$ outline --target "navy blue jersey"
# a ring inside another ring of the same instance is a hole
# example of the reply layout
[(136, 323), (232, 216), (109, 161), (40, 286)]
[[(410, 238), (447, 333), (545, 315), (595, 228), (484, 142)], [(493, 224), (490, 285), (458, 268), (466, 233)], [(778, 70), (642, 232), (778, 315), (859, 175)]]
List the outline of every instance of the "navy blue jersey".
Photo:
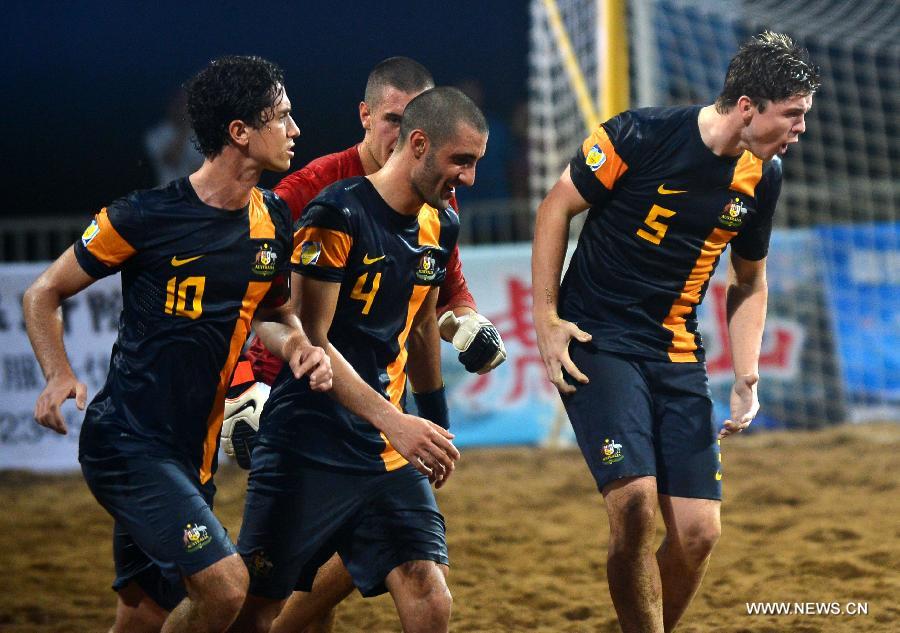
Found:
[(143, 452), (175, 455), (193, 466), (204, 484), (213, 474), (227, 383), (250, 328), (250, 320), (260, 302), (277, 303), (286, 296), (287, 263), (293, 246), (289, 210), (274, 193), (253, 188), (249, 206), (236, 212), (214, 208), (200, 201), (186, 177), (156, 189), (132, 193), (102, 210), (75, 245), (77, 261), (88, 274), (96, 279), (121, 271), (123, 306), (106, 384), (87, 408), (81, 439), (81, 454), (110, 445), (136, 446)]
[(629, 110), (604, 123), (583, 143), (570, 164), (571, 177), (580, 194), (592, 205), (560, 290), (559, 314), (593, 335), (594, 344), (603, 350), (677, 362), (696, 362), (705, 359), (695, 313), (721, 254), (729, 243), (740, 257), (755, 261), (766, 257), (774, 212), (781, 185), (782, 174), (780, 158), (764, 163), (747, 151), (737, 157), (718, 157), (703, 143), (698, 126), (699, 106)]
[[(439, 211), (425, 204), (417, 215), (407, 216), (395, 212), (382, 198), (368, 179), (359, 177), (340, 181), (322, 191), (304, 210), (297, 224), (292, 268), (301, 275), (340, 284), (339, 298), (328, 338), (366, 383), (400, 409), (406, 380), (406, 342), (414, 318), (430, 289), (444, 280), (448, 258), (455, 247), (459, 229), (459, 219), (452, 207)], [(307, 460), (346, 470), (374, 472), (391, 471), (407, 463), (376, 428), (338, 404), (329, 394), (310, 391), (307, 379), (295, 380), (289, 368), (284, 367), (276, 380), (261, 420), (260, 442), (276, 448), (287, 448)]]

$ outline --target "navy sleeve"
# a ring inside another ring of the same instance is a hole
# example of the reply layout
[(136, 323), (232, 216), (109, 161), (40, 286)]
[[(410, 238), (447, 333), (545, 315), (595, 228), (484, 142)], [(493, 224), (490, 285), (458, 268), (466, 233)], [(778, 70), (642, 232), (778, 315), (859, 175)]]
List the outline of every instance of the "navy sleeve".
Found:
[(774, 214), (781, 189), (783, 172), (781, 158), (775, 157), (765, 165), (763, 175), (756, 190), (757, 206), (757, 212), (739, 235), (732, 240), (733, 251), (741, 258), (752, 261), (758, 261), (767, 256), (772, 228)]
[(601, 206), (609, 200), (616, 183), (629, 168), (628, 157), (634, 153), (633, 146), (639, 136), (636, 130), (636, 120), (632, 112), (628, 111), (620, 114), (599, 126), (579, 147), (570, 163), (570, 175), (576, 188), (584, 199), (594, 206)]
[(295, 246), (291, 260), (292, 270), (301, 274), (332, 282), (341, 282), (353, 243), (352, 229), (348, 211), (323, 203), (316, 199), (306, 207), (296, 224), (294, 239)]
[(142, 217), (138, 208), (131, 199), (123, 198), (102, 209), (94, 218), (74, 246), (76, 259), (87, 274), (96, 279), (110, 275), (119, 271), (141, 246), (143, 231)]

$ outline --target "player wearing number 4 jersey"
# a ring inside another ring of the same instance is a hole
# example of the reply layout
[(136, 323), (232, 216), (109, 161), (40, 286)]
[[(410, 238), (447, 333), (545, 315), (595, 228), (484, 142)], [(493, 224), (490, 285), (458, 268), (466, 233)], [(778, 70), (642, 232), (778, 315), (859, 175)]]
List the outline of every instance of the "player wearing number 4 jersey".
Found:
[(293, 247), (289, 211), (276, 195), (255, 187), (263, 170), (286, 171), (299, 130), (291, 117), (280, 69), (257, 57), (228, 57), (212, 62), (188, 86), (189, 112), (197, 141), (206, 158), (198, 172), (157, 189), (133, 193), (101, 211), (79, 241), (46, 270), (24, 296), (24, 312), (30, 338), (48, 382), (34, 410), (38, 422), (61, 433), (67, 432), (58, 407), (69, 396), (83, 409), (87, 394), (66, 360), (58, 309), (61, 301), (102, 277), (122, 271), (123, 309), (107, 382), (88, 407), (80, 436), (79, 457), (89, 489), (114, 518), (114, 549), (118, 603), (114, 632), (225, 630), (236, 616), (246, 592), (248, 574), (223, 526), (212, 511), (218, 440), (226, 387), (253, 319), (281, 319), (295, 334), (299, 348), (297, 374), (310, 371), (311, 389), (330, 389), (331, 367), (322, 349), (310, 346), (296, 318), (287, 311), (287, 262)]
[[(250, 594), (234, 631), (266, 632), (287, 597), (296, 589), (309, 592), (318, 568), (337, 551), (364, 596), (391, 592), (404, 630), (447, 631), (451, 600), (445, 579), (448, 561), (443, 521), (428, 481), (441, 485), (451, 473), (458, 455), (447, 430), (426, 420), (401, 413), (407, 366), (414, 383), (440, 381), (439, 338), (434, 313), (438, 290), (458, 234), (458, 218), (448, 204), (454, 187), (474, 183), (475, 165), (485, 151), (487, 128), (483, 115), (467, 97), (454, 88), (434, 88), (412, 99), (404, 112), (398, 145), (384, 167), (372, 176), (341, 181), (325, 190), (309, 205), (298, 223), (292, 295), (307, 333), (330, 354), (335, 372), (333, 398), (316, 394), (283, 369), (276, 380), (260, 422), (238, 547), (251, 572)], [(406, 355), (405, 342), (414, 330), (424, 343), (415, 359)], [(269, 350), (283, 348), (273, 328), (265, 327), (258, 332)]]
[[(673, 630), (697, 589), (720, 531), (721, 467), (696, 312), (721, 253), (731, 244), (728, 298), (728, 320), (735, 375), (730, 418), (718, 433), (718, 439), (747, 428), (757, 411), (758, 361), (766, 307), (765, 261), (774, 211), (781, 185), (781, 155), (800, 138), (819, 78), (806, 53), (786, 36), (767, 32), (747, 42), (730, 63), (723, 91), (715, 104), (704, 107), (649, 108), (624, 112), (604, 123), (587, 139), (538, 210), (533, 253), (534, 318), (539, 347), (550, 378), (559, 389), (585, 459), (605, 499), (611, 527), (607, 578), (623, 632), (654, 633)], [(559, 282), (570, 218), (589, 208), (589, 214), (561, 287)], [(657, 504), (667, 527), (666, 538), (653, 557)]]

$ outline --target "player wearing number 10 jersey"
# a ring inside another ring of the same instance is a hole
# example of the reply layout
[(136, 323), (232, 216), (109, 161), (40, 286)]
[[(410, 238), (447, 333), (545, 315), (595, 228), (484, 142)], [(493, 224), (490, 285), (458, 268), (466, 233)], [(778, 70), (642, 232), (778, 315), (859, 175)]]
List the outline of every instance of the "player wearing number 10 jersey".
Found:
[(80, 436), (79, 459), (90, 491), (114, 518), (114, 549), (118, 603), (113, 631), (184, 630), (224, 631), (236, 616), (246, 592), (247, 573), (226, 531), (212, 511), (217, 448), (227, 384), (253, 319), (277, 319), (303, 340), (304, 364), (296, 369), (313, 369), (309, 380), (316, 388), (330, 388), (331, 369), (322, 350), (309, 345), (298, 324), (283, 308), (287, 297), (286, 264), (293, 246), (289, 210), (275, 195), (255, 187), (263, 170), (286, 171), (299, 130), (292, 118), (280, 68), (258, 57), (226, 57), (210, 63), (188, 84), (188, 109), (198, 144), (206, 158), (198, 172), (157, 189), (133, 193), (100, 211), (79, 241), (44, 272), (26, 294), (23, 305), (29, 335), (48, 382), (34, 410), (38, 422), (61, 433), (67, 432), (58, 407), (69, 396), (83, 409), (86, 392), (66, 360), (57, 311), (60, 302), (100, 278), (121, 271), (123, 304), (107, 382), (88, 407)]

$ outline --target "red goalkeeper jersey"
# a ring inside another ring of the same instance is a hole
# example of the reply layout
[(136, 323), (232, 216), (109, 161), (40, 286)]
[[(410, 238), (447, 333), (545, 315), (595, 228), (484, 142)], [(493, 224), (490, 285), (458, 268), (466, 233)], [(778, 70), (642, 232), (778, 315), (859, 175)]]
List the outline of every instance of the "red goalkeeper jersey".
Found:
[[(293, 222), (297, 221), (306, 205), (325, 187), (339, 180), (365, 175), (357, 144), (343, 151), (327, 155), (314, 160), (301, 169), (289, 174), (273, 189), (287, 204), (291, 211)], [(446, 277), (440, 287), (437, 312), (438, 316), (450, 308), (464, 306), (477, 309), (462, 272), (458, 248), (454, 247), (447, 264)], [(283, 361), (268, 351), (258, 338), (254, 338), (246, 354), (251, 363), (255, 379), (271, 385), (282, 366)], [(458, 211), (457, 200), (453, 198), (450, 205)]]

